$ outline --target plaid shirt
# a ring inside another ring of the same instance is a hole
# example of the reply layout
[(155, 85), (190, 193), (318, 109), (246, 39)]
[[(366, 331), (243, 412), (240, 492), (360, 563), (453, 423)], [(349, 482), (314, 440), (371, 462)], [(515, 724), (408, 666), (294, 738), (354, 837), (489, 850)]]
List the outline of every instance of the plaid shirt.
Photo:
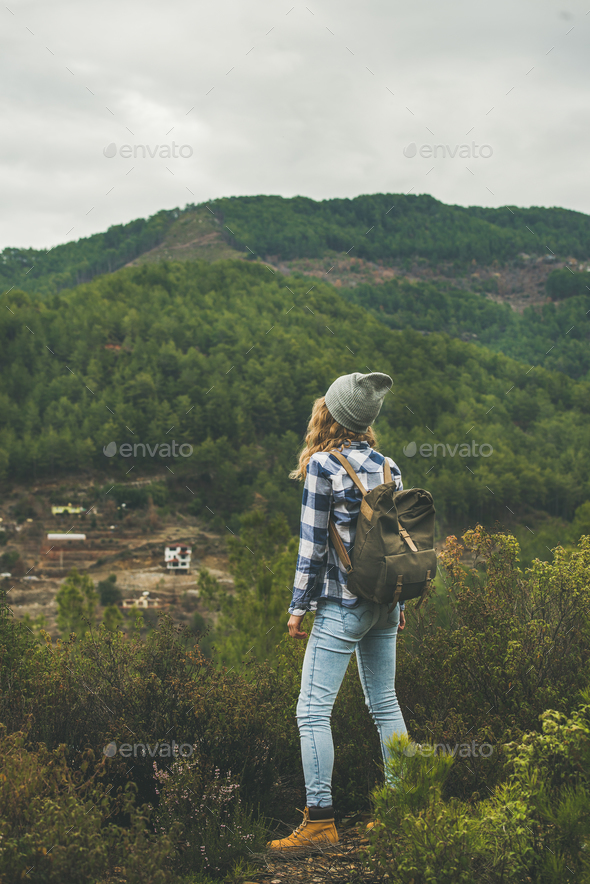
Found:
[[(347, 588), (347, 578), (328, 533), (328, 524), (331, 513), (338, 532), (349, 555), (354, 543), (362, 495), (340, 462), (328, 452), (316, 452), (311, 458), (308, 464), (303, 494), (300, 527), (300, 540), (292, 600), (288, 612), (297, 616), (316, 609), (319, 597), (336, 599), (342, 604), (352, 607), (360, 602)], [(353, 442), (342, 450), (368, 492), (385, 481), (383, 464), (386, 458), (364, 442)], [(403, 490), (400, 470), (391, 458), (387, 458), (397, 490)]]

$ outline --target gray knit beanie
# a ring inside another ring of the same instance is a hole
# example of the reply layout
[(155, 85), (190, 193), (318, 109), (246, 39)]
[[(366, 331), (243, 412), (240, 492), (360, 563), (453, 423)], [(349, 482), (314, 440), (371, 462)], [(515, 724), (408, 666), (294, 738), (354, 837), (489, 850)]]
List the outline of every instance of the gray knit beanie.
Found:
[(325, 395), (325, 403), (332, 417), (345, 428), (357, 433), (367, 432), (368, 427), (377, 417), (380, 411), (384, 397), (393, 384), (392, 378), (387, 374), (376, 372), (364, 375), (358, 372), (341, 376), (332, 383)]

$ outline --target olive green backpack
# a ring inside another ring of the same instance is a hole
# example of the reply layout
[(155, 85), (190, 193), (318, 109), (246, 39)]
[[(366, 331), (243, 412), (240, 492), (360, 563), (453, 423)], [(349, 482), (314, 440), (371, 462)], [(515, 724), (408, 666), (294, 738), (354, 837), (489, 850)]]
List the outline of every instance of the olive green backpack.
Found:
[(388, 461), (384, 462), (385, 482), (367, 493), (346, 457), (337, 450), (331, 450), (332, 454), (338, 459), (363, 495), (357, 525), (355, 542), (350, 558), (331, 517), (329, 523), (329, 533), (347, 576), (347, 587), (353, 595), (383, 604), (390, 604), (390, 611), (399, 602), (420, 597), (417, 609), (421, 606), (431, 588), (431, 583), (436, 573), (437, 557), (434, 548), (434, 526), (435, 510), (431, 494), (426, 490), (415, 488), (396, 492)]

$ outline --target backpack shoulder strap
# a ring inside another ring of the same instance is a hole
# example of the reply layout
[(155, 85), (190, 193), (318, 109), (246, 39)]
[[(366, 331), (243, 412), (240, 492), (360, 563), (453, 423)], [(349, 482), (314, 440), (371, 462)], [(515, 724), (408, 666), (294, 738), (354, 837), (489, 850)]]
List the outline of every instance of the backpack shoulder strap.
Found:
[(328, 527), (329, 529), (329, 535), (335, 548), (341, 563), (347, 575), (352, 569), (351, 561), (340, 536), (332, 519), (330, 518)]
[(384, 458), (384, 478), (386, 483), (392, 482), (391, 468), (390, 467), (387, 458)]
[(360, 480), (345, 456), (340, 453), (336, 448), (328, 452), (332, 454), (337, 458), (360, 491), (364, 497), (367, 493)]

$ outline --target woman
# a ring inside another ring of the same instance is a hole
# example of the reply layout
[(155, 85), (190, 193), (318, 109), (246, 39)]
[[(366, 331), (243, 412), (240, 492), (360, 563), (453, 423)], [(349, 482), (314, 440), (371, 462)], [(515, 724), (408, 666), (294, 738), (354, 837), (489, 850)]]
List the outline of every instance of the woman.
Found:
[[(301, 639), (306, 637), (300, 626), (307, 611), (315, 611), (315, 619), (305, 653), (297, 711), (307, 802), (302, 823), (289, 837), (269, 842), (269, 849), (292, 853), (317, 848), (323, 849), (338, 842), (331, 792), (334, 751), (329, 718), (352, 652), (356, 652), (358, 669), (368, 708), (378, 728), (384, 763), (387, 755), (386, 741), (394, 734), (408, 734), (394, 688), (397, 631), (406, 625), (402, 603), (388, 613), (388, 606), (354, 597), (347, 588), (347, 578), (327, 531), (330, 514), (349, 554), (353, 546), (362, 494), (331, 450), (337, 447), (347, 459), (368, 491), (385, 482), (384, 457), (376, 449), (376, 438), (370, 426), (378, 416), (384, 397), (394, 382), (386, 373), (354, 373), (337, 378), (323, 397), (315, 401), (298, 467), (289, 477), (305, 480), (300, 524), (300, 544), (288, 625), (290, 637)], [(401, 472), (392, 459), (387, 458), (397, 489), (402, 490)]]

